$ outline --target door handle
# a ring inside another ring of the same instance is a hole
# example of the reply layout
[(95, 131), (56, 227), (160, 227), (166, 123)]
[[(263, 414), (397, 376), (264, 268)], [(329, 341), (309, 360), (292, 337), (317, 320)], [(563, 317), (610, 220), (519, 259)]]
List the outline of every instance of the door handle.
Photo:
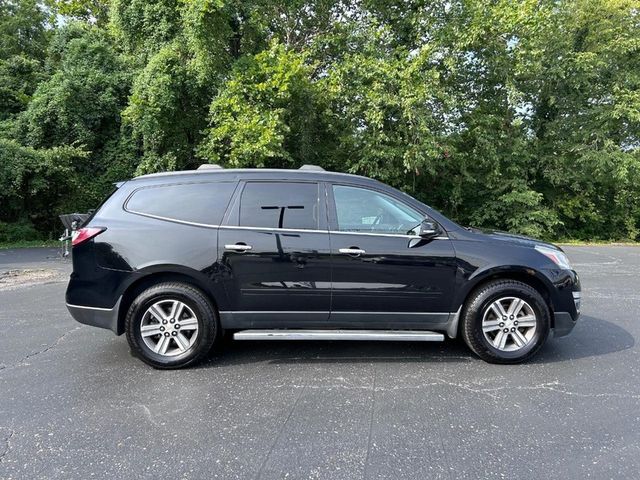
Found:
[(230, 250), (234, 251), (241, 252), (247, 251), (252, 249), (252, 246), (243, 244), (226, 244), (225, 247), (226, 250)]
[(340, 248), (339, 251), (341, 253), (353, 255), (357, 255), (366, 254), (365, 250), (358, 248)]

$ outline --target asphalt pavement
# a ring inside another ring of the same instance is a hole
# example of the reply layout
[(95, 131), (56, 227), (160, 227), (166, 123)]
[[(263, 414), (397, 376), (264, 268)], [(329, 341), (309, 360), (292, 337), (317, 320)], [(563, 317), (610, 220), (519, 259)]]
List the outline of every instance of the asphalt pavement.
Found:
[[(583, 284), (583, 317), (569, 337), (550, 339), (532, 362), (514, 366), (490, 365), (474, 357), (461, 342), (430, 343), (304, 342), (225, 342), (207, 363), (182, 371), (156, 371), (131, 356), (125, 338), (74, 322), (64, 307), (65, 275), (47, 276), (40, 282), (0, 289), (0, 479), (176, 478), (203, 479), (456, 479), (503, 478), (536, 479), (638, 478), (640, 470), (640, 347), (640, 248), (617, 246), (566, 247)], [(69, 263), (58, 258), (56, 249), (0, 250), (0, 272), (16, 269), (70, 271)]]

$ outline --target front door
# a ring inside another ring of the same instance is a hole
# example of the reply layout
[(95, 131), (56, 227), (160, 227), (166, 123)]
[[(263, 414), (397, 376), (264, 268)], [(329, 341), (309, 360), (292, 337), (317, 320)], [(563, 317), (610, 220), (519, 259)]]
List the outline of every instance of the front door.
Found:
[(332, 305), (330, 324), (338, 326), (360, 328), (430, 328), (447, 323), (453, 293), (456, 267), (453, 247), (446, 235), (431, 239), (423, 239), (417, 235), (418, 227), (425, 216), (399, 199), (377, 190), (360, 186), (335, 184), (328, 186), (330, 202), (330, 222), (332, 253)]
[(223, 267), (226, 271), (224, 283), (231, 306), (230, 311), (220, 312), (225, 325), (235, 328), (261, 327), (266, 328), (325, 325), (329, 315), (331, 289), (330, 252), (325, 199), (319, 195), (319, 186), (317, 182), (249, 181), (240, 186), (240, 192), (219, 231), (219, 244)]

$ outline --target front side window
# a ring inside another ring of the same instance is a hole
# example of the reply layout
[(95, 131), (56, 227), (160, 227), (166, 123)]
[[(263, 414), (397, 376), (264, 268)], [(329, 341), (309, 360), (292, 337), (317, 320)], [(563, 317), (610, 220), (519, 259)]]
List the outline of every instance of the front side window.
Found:
[(165, 185), (144, 187), (134, 192), (125, 205), (126, 210), (134, 213), (167, 219), (211, 225), (219, 225), (235, 188), (236, 182), (216, 182), (214, 183), (200, 183)]
[(333, 190), (339, 231), (348, 232), (363, 232), (397, 234), (412, 234), (422, 221), (425, 216), (407, 205), (383, 193), (363, 188), (339, 185), (334, 185)]
[(318, 229), (318, 185), (314, 183), (272, 182), (248, 182), (244, 188), (240, 201), (240, 226), (271, 228), (304, 229)]

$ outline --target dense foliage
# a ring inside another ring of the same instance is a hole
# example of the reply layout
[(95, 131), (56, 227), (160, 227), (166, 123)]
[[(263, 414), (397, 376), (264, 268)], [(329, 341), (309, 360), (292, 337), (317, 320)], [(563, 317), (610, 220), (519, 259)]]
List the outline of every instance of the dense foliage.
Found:
[(637, 240), (640, 235), (640, 6), (636, 0), (359, 0), (355, 1), (249, 0), (0, 0), (0, 230), (26, 236), (57, 230), (56, 214), (95, 206), (117, 180), (146, 172), (191, 168), (208, 161), (231, 167), (297, 167), (304, 163), (375, 177), (420, 198), (462, 223), (552, 238)]

